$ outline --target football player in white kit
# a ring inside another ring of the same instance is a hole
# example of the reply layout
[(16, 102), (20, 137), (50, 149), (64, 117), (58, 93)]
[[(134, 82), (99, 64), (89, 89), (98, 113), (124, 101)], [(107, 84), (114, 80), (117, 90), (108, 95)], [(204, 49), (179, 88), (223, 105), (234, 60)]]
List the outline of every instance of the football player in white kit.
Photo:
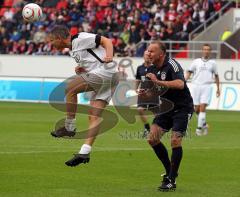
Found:
[(202, 57), (200, 58), (195, 59), (187, 70), (185, 77), (187, 81), (193, 73), (193, 76), (191, 81), (192, 85), (191, 92), (192, 95), (196, 113), (198, 118), (198, 122), (196, 131), (196, 135), (200, 136), (203, 135), (207, 135), (208, 131), (208, 126), (206, 122), (206, 108), (209, 103), (210, 96), (211, 90), (211, 84), (215, 82), (217, 86), (216, 96), (218, 97), (220, 96), (219, 79), (217, 68), (217, 64), (216, 64), (215, 60), (210, 59), (211, 53), (211, 46), (208, 44), (204, 44), (202, 47)]
[(66, 108), (67, 112), (64, 126), (53, 131), (51, 135), (55, 137), (66, 137), (64, 136), (73, 137), (76, 133), (76, 119), (75, 119), (77, 108), (77, 94), (81, 92), (87, 92), (92, 91), (92, 95), (90, 99), (91, 110), (89, 110), (89, 125), (88, 134), (80, 150), (72, 159), (71, 159), (64, 163), (69, 166), (75, 166), (81, 163), (89, 163), (91, 149), (95, 139), (99, 131), (99, 124), (101, 121), (101, 114), (109, 102), (118, 82), (116, 72), (117, 74), (117, 68), (116, 64), (112, 63), (113, 59), (113, 46), (111, 40), (102, 36), (90, 33), (82, 32), (72, 37), (67, 27), (58, 25), (51, 30), (49, 37), (52, 44), (56, 49), (61, 50), (65, 48), (69, 48), (71, 57), (73, 57), (79, 66), (76, 67), (76, 71), (77, 75), (69, 79), (66, 85), (65, 91), (66, 99)]

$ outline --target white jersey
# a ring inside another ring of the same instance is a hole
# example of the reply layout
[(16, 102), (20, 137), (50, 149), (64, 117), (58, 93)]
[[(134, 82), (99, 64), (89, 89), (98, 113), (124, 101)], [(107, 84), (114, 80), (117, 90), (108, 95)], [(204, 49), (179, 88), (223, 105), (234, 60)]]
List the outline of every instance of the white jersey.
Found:
[(217, 69), (217, 65), (215, 61), (210, 59), (206, 60), (202, 58), (198, 58), (196, 59), (195, 59), (187, 70), (188, 71), (193, 73), (192, 82), (193, 83), (199, 85), (210, 84), (214, 82), (214, 75), (216, 75), (218, 74)]
[(100, 45), (101, 36), (96, 34), (82, 32), (72, 37), (72, 50), (70, 53), (71, 57), (73, 57), (78, 64), (80, 66), (84, 67), (88, 73), (91, 73), (105, 77), (112, 77), (113, 74), (117, 72), (117, 65), (113, 63), (103, 63), (101, 62), (95, 57), (87, 51), (87, 50), (91, 49), (102, 61), (106, 53), (104, 48)]

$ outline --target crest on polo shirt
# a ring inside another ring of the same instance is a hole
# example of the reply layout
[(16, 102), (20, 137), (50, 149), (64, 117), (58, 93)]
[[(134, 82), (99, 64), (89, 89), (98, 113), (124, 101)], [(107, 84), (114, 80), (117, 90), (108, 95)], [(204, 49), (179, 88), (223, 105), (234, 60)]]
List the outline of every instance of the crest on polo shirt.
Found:
[(167, 73), (163, 72), (161, 74), (161, 80), (165, 80), (166, 78), (166, 74)]

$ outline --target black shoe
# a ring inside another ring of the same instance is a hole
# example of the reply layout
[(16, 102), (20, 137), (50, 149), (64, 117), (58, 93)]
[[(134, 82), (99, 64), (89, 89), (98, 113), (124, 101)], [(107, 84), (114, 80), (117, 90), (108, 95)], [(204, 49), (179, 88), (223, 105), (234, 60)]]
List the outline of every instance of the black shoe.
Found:
[(65, 162), (66, 165), (69, 166), (73, 167), (78, 165), (82, 163), (84, 163), (84, 164), (89, 162), (90, 160), (90, 155), (88, 154), (74, 154), (74, 157), (71, 159)]
[(55, 137), (66, 137), (64, 136), (73, 137), (76, 133), (76, 129), (73, 130), (75, 131), (69, 131), (64, 127), (62, 127), (52, 132), (51, 133), (52, 136)]
[(164, 178), (161, 185), (158, 189), (159, 191), (166, 192), (171, 191), (175, 191), (176, 187), (176, 182), (172, 180), (167, 177), (164, 177)]
[(147, 138), (148, 135), (150, 131), (149, 130), (145, 128), (143, 132), (142, 138)]
[(167, 182), (168, 180), (168, 175), (164, 174), (160, 175), (163, 177), (162, 184)]

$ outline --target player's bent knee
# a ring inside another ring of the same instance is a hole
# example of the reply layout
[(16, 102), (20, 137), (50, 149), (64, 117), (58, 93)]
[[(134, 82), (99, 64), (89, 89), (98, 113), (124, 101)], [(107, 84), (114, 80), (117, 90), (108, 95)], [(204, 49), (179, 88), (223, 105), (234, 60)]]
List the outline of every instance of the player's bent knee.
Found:
[(198, 105), (198, 107), (195, 106), (194, 110), (196, 114), (199, 114), (200, 110)]
[(172, 148), (177, 147), (181, 146), (181, 141), (182, 141), (180, 137), (173, 137), (171, 140), (171, 147), (174, 147)]
[(147, 140), (149, 145), (152, 146), (154, 146), (158, 144), (159, 142), (160, 144), (160, 140), (157, 140), (149, 139)]
[(143, 112), (144, 114), (144, 108), (138, 108), (138, 110), (137, 108), (138, 112), (142, 114)]
[(65, 90), (65, 95), (69, 95), (68, 96), (72, 95), (77, 94), (77, 91), (76, 93), (75, 88), (71, 87), (67, 87)]
[(101, 119), (101, 117), (100, 116), (90, 115), (89, 118), (90, 121), (97, 121)]

